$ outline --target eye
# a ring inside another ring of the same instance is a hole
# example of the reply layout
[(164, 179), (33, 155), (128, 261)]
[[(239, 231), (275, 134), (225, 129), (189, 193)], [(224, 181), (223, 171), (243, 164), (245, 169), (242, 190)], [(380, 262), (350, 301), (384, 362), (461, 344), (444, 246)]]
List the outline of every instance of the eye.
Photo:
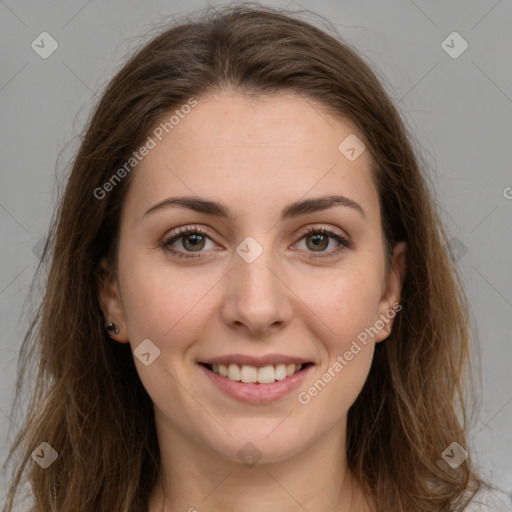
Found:
[[(211, 241), (206, 232), (199, 228), (195, 227), (187, 227), (189, 226), (179, 228), (177, 233), (173, 235), (169, 238), (163, 241), (162, 245), (163, 249), (176, 256), (189, 258), (197, 257), (200, 255), (186, 254), (187, 253), (200, 252), (205, 247), (205, 243), (207, 239)], [(180, 244), (184, 251), (171, 246), (176, 242), (181, 240)]]
[[(205, 248), (206, 242), (208, 240), (213, 243), (207, 232), (197, 227), (186, 226), (178, 228), (177, 232), (170, 237), (164, 240), (161, 245), (164, 250), (179, 257), (190, 258), (199, 257)], [(349, 241), (343, 236), (331, 230), (321, 227), (311, 227), (303, 235), (299, 241), (306, 240), (306, 251), (310, 253), (319, 253), (317, 254), (310, 254), (309, 257), (314, 258), (330, 257), (339, 253), (350, 246)], [(330, 240), (334, 240), (338, 245), (333, 249), (329, 251), (324, 250), (329, 246)], [(181, 248), (173, 246), (178, 242)]]
[[(314, 258), (333, 257), (331, 256), (336, 255), (345, 249), (350, 247), (350, 244), (347, 238), (333, 231), (323, 227), (310, 227), (299, 241), (305, 240), (306, 248), (312, 250), (307, 252), (319, 253), (321, 254), (312, 254), (308, 257)], [(329, 251), (324, 250), (329, 246), (330, 239), (336, 240), (337, 245), (335, 248)]]

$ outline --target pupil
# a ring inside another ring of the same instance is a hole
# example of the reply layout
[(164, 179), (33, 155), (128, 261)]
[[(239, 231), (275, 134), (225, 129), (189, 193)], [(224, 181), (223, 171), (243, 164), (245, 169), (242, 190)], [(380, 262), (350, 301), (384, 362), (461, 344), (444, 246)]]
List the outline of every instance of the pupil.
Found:
[(192, 235), (188, 235), (185, 239), (186, 243), (189, 243), (191, 239), (192, 241), (191, 246), (197, 248), (202, 241), (203, 243), (202, 236), (203, 235), (197, 234), (190, 234)]
[(325, 248), (326, 246), (325, 242), (327, 241), (327, 237), (325, 235), (321, 234), (317, 234), (312, 236), (313, 243), (315, 247)]

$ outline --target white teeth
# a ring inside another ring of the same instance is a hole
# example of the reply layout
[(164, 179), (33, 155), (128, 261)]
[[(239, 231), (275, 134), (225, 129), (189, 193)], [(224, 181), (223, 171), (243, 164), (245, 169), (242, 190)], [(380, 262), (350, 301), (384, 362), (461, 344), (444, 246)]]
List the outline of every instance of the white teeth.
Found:
[(257, 379), (259, 383), (271, 383), (275, 381), (275, 374), (274, 367), (271, 365), (263, 367), (262, 367), (258, 369), (257, 375)]
[(257, 383), (266, 384), (281, 380), (291, 376), (302, 368), (303, 364), (287, 364), (269, 365), (262, 367), (257, 367), (246, 365), (240, 366), (236, 364), (231, 364), (227, 365), (221, 364), (212, 364), (211, 368), (213, 372), (221, 375), (235, 381), (241, 381), (245, 383)]
[(245, 383), (253, 383), (257, 382), (258, 378), (258, 369), (255, 367), (243, 365), (241, 369), (240, 374), (240, 380)]
[(294, 374), (296, 368), (295, 364), (289, 364), (287, 365), (286, 366), (286, 376), (288, 377)]
[(286, 365), (284, 364), (278, 364), (280, 365), (276, 365), (274, 371), (276, 381), (277, 380), (282, 380), (286, 378)]
[(239, 366), (235, 364), (230, 364), (228, 368), (228, 373), (227, 377), (232, 380), (236, 381), (240, 381), (241, 377), (241, 372)]

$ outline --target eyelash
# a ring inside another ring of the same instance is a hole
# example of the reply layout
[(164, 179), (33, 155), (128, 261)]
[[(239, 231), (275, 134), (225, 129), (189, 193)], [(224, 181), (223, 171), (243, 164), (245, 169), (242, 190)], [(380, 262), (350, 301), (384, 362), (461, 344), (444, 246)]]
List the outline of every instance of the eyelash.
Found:
[[(196, 255), (191, 255), (191, 252), (186, 252), (172, 248), (170, 245), (181, 238), (185, 238), (187, 235), (198, 234), (210, 238), (207, 232), (197, 227), (186, 226), (178, 229), (178, 232), (174, 234), (169, 238), (165, 239), (161, 244), (163, 250), (176, 256), (183, 258), (193, 258), (200, 257), (201, 252)], [(304, 233), (302, 235), (299, 241), (311, 234), (321, 234), (326, 235), (336, 240), (339, 244), (339, 246), (333, 250), (316, 254), (312, 253), (311, 258), (313, 259), (333, 257), (351, 246), (348, 240), (344, 237), (335, 232), (323, 227), (311, 227)]]

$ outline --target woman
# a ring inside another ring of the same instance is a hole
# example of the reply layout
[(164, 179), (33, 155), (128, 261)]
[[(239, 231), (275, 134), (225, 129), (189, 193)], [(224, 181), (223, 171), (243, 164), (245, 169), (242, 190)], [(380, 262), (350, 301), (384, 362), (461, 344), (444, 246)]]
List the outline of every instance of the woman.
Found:
[(332, 36), (291, 15), (272, 9), (247, 6), (225, 9), (169, 28), (142, 48), (114, 77), (94, 111), (75, 159), (46, 251), (53, 250), (44, 300), (23, 345), (22, 361), (38, 358), (37, 386), (25, 424), (11, 451), (19, 456), (5, 512), (11, 512), (12, 498), (26, 475), (36, 511), (272, 511), (462, 511), (484, 485), (468, 454), (466, 385), (470, 382), (468, 309), (460, 279), (447, 251), (445, 232), (401, 119), (375, 75), (355, 52)]

